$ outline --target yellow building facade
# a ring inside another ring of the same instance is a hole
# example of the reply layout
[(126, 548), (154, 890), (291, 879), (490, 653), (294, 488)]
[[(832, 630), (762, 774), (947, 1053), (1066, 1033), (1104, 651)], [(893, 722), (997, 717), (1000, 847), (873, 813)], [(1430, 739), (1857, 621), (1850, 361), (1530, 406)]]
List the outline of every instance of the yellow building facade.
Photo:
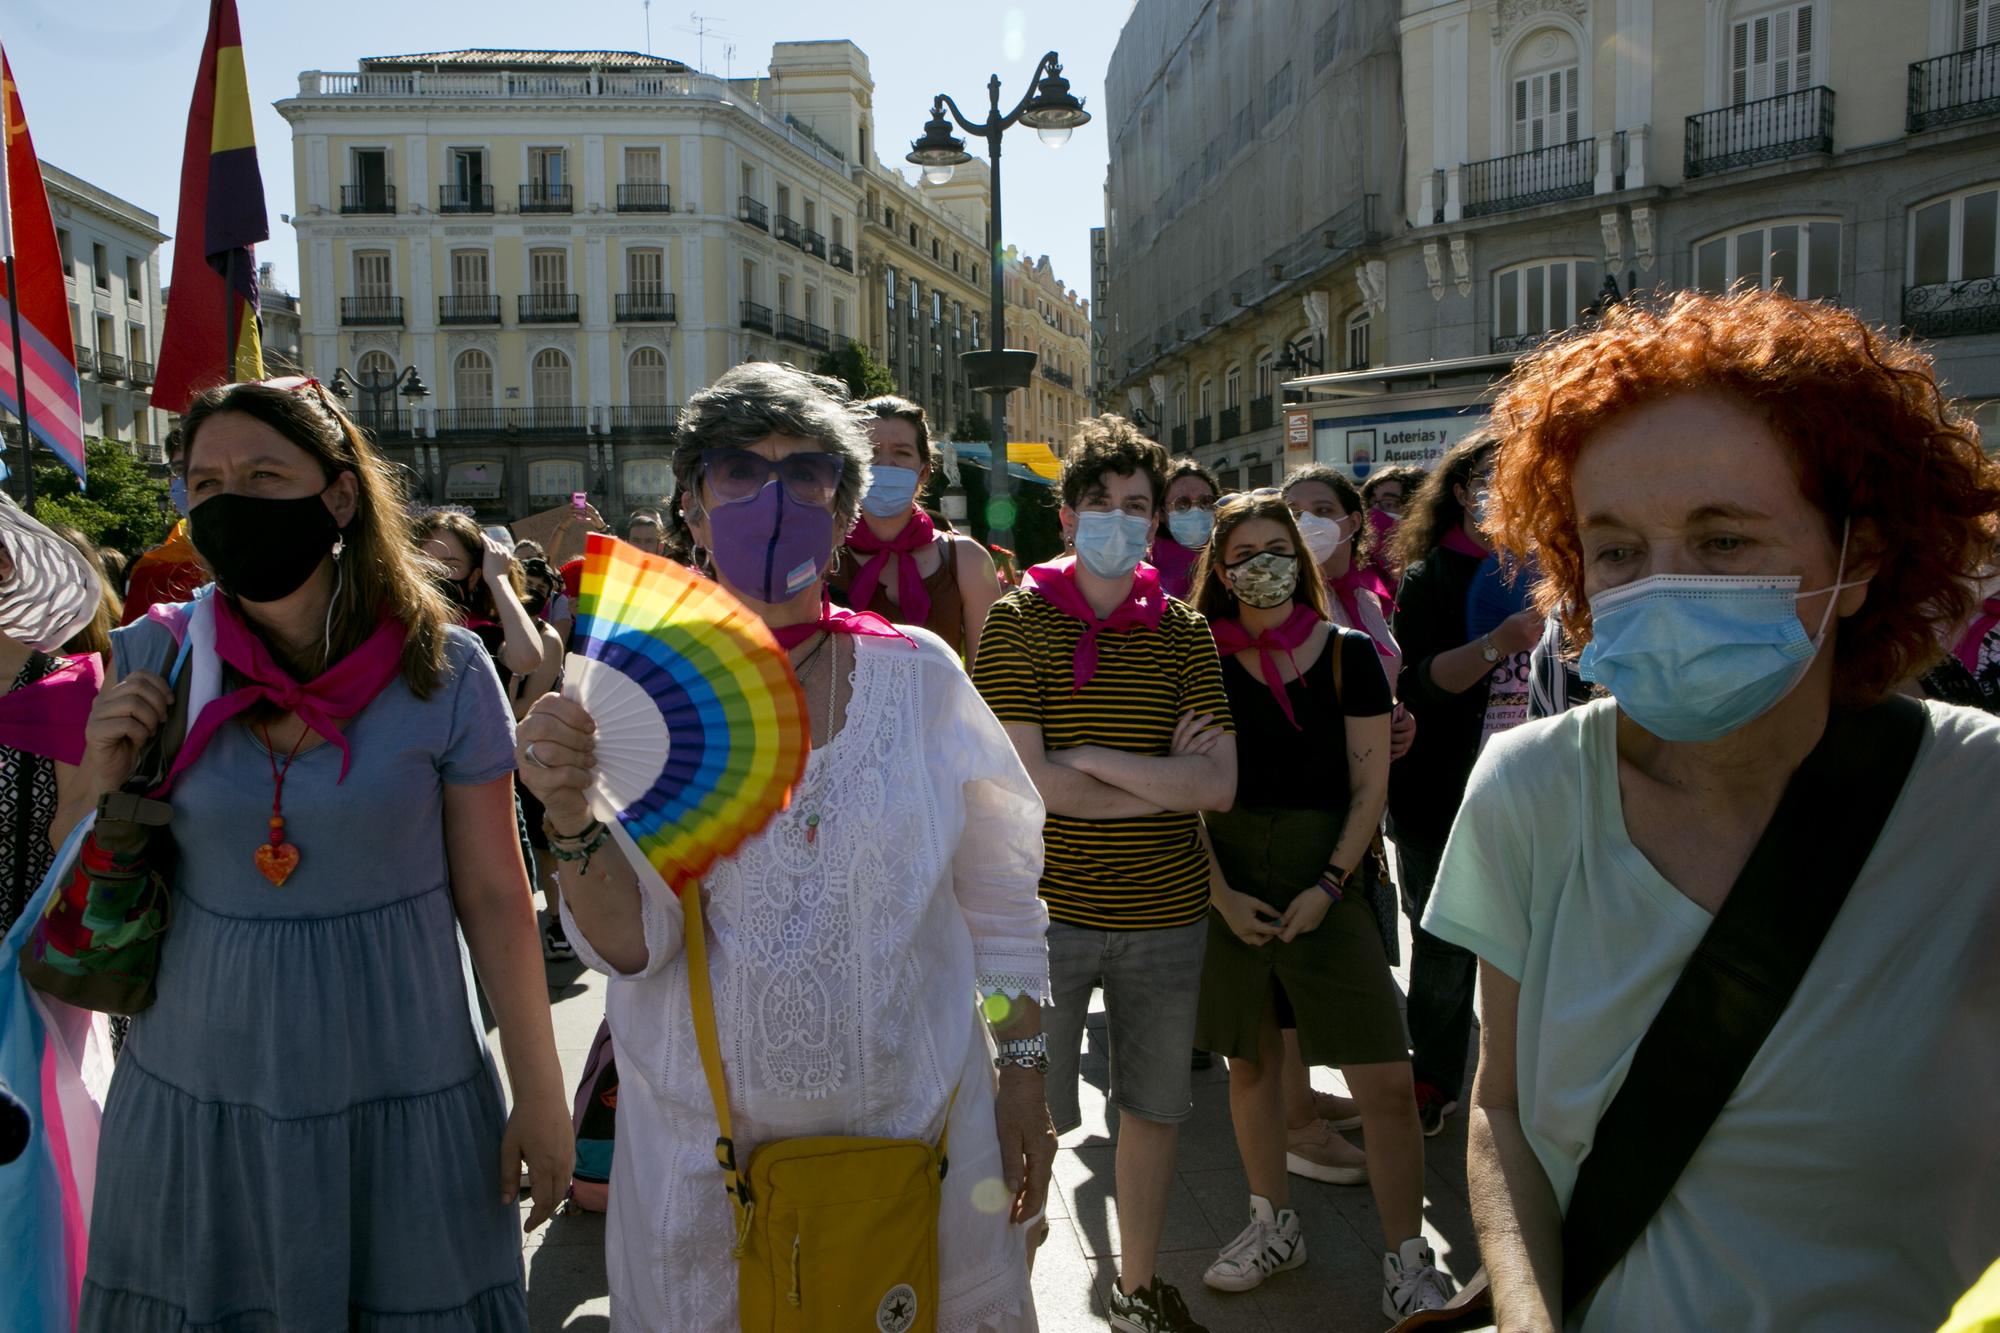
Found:
[(1047, 254), (1031, 262), (1009, 247), (1004, 270), (1007, 324), (1007, 347), (1033, 351), (1039, 356), (1033, 385), (1008, 396), (1007, 427), (1010, 441), (1043, 441), (1062, 455), (1077, 421), (1092, 415), (1092, 326), (1089, 300), (1056, 278)]

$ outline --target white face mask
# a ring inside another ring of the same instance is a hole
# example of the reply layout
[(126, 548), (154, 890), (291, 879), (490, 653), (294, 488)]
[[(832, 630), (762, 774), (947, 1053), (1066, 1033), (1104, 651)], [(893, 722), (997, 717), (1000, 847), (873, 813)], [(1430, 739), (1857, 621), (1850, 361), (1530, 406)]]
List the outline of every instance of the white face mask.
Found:
[(1357, 516), (1349, 515), (1338, 521), (1308, 513), (1296, 515), (1296, 522), (1316, 565), (1324, 565), (1352, 535)]

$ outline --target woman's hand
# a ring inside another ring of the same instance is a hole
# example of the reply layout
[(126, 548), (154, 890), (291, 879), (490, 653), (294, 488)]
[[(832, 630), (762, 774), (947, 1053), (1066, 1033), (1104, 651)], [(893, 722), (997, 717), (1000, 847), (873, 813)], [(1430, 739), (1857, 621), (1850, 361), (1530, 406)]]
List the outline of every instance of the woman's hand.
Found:
[(1213, 715), (1189, 713), (1183, 715), (1176, 726), (1170, 748), (1170, 757), (1206, 755), (1212, 751), (1225, 733), (1217, 726)]
[(482, 548), (480, 553), (482, 574), (490, 587), (504, 580), (513, 563), (513, 556), (511, 550), (495, 538), (489, 535), (482, 538)]
[(1277, 936), (1282, 942), (1288, 943), (1300, 936), (1316, 929), (1324, 919), (1333, 904), (1333, 897), (1317, 884), (1296, 895), (1282, 915)]
[(1250, 947), (1260, 947), (1279, 935), (1281, 923), (1278, 913), (1263, 901), (1246, 894), (1215, 884), (1211, 886), (1211, 904), (1221, 915), (1233, 934)]
[(171, 713), (174, 700), (173, 691), (164, 678), (152, 672), (136, 671), (98, 694), (85, 725), (85, 752), (80, 767), (92, 808), (100, 796), (120, 789), (131, 779), (141, 754)]
[(1012, 1198), (1009, 1222), (1018, 1225), (1042, 1211), (1058, 1142), (1046, 1103), (1043, 1076), (1035, 1070), (1007, 1065), (1000, 1070), (995, 1108), (995, 1119), (1005, 1185)]
[(1495, 645), (1505, 654), (1511, 655), (1531, 651), (1540, 640), (1547, 621), (1542, 613), (1530, 607), (1508, 616), (1490, 635)]
[(1416, 717), (1403, 705), (1398, 702), (1391, 715), (1389, 757), (1392, 762), (1401, 758), (1412, 748), (1417, 730)]
[(595, 722), (581, 705), (552, 692), (537, 699), (517, 728), (517, 766), (521, 780), (545, 807), (549, 825), (559, 833), (578, 833), (592, 821), (584, 795), (592, 780), (595, 761)]
[(557, 1093), (517, 1103), (508, 1118), (502, 1141), (501, 1172), (501, 1201), (512, 1205), (518, 1196), (520, 1171), (525, 1164), (534, 1203), (523, 1231), (531, 1231), (548, 1219), (568, 1192), (575, 1161), (575, 1143), (569, 1110)]

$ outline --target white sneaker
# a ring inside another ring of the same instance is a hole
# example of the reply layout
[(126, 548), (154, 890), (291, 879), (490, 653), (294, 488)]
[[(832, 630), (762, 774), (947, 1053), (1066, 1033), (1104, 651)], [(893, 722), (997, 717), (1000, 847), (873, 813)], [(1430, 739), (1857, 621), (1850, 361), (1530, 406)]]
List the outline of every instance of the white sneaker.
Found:
[(1204, 1274), (1205, 1284), (1218, 1291), (1241, 1292), (1254, 1289), (1272, 1274), (1300, 1266), (1306, 1261), (1306, 1249), (1297, 1213), (1290, 1208), (1275, 1212), (1268, 1199), (1252, 1194), (1251, 1199), (1252, 1222), (1224, 1248)]
[(1456, 1292), (1454, 1281), (1437, 1266), (1434, 1253), (1420, 1237), (1402, 1242), (1397, 1253), (1384, 1253), (1382, 1266), (1384, 1280), (1382, 1311), (1392, 1321), (1420, 1311), (1444, 1308)]

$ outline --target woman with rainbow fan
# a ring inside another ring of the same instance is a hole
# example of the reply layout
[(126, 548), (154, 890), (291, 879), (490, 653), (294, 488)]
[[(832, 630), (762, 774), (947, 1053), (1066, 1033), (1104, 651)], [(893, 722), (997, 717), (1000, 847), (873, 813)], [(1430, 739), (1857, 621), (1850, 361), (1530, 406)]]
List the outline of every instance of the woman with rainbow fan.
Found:
[(1025, 1238), (1040, 1214), (1056, 1144), (1043, 1099), (1039, 1004), (1047, 998), (1046, 914), (1038, 898), (1043, 807), (1006, 736), (948, 647), (930, 632), (828, 605), (825, 572), (868, 487), (871, 449), (865, 418), (834, 383), (774, 364), (737, 366), (683, 410), (673, 463), (684, 515), (717, 583), (761, 618), (789, 654), (798, 686), (769, 692), (781, 707), (803, 702), (810, 755), (788, 808), (710, 867), (687, 893), (701, 909), (700, 951), (685, 937), (682, 901), (606, 846), (612, 833), (593, 819), (584, 795), (597, 780), (599, 725), (579, 701), (550, 694), (536, 703), (518, 730), (522, 778), (543, 801), (562, 869), (564, 925), (582, 960), (612, 977), (607, 1010), (623, 1073), (606, 1260), (615, 1329), (718, 1333), (739, 1328), (734, 1216), (717, 1158), (719, 1119), (700, 1057), (690, 997), (690, 956), (705, 957), (736, 1161), (777, 1141), (825, 1135), (950, 1141), (937, 1227), (938, 1331), (1034, 1330)]

